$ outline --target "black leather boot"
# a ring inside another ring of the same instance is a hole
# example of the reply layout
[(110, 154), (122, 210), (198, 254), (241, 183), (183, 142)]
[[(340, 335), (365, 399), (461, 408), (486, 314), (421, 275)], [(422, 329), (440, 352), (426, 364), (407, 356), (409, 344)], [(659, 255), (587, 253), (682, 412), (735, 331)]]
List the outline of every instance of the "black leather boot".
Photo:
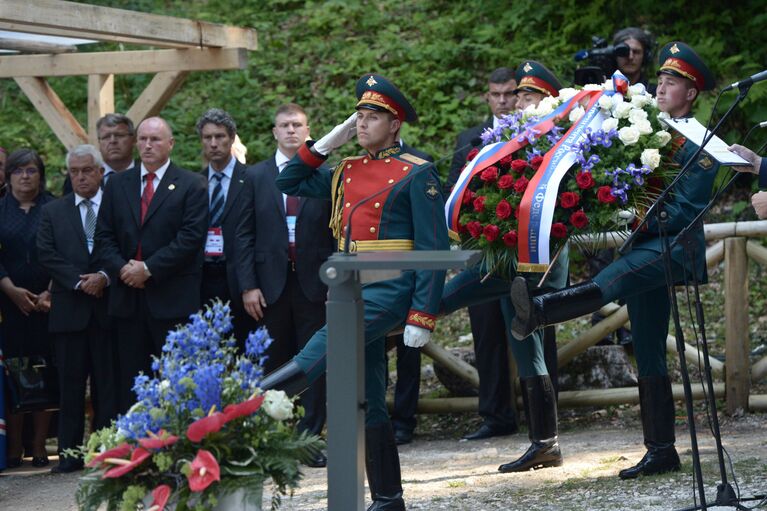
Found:
[(390, 422), (366, 427), (365, 460), (366, 470), (371, 496), (373, 502), (367, 511), (405, 511), (401, 481), (401, 476), (399, 458), (394, 433)]
[(602, 293), (598, 285), (592, 281), (587, 282), (568, 287), (561, 290), (543, 294), (538, 296), (533, 296), (528, 287), (526, 280), (522, 277), (516, 277), (512, 283), (511, 290), (511, 298), (516, 313), (511, 326), (513, 336), (518, 340), (522, 340), (539, 328), (563, 322), (597, 310), (604, 304)]
[(309, 385), (308, 381), (305, 374), (295, 362), (291, 360), (263, 378), (260, 384), (260, 388), (264, 391), (269, 390), (283, 390), (290, 396), (298, 395), (305, 391)]
[(640, 462), (634, 466), (619, 472), (619, 478), (624, 479), (631, 479), (643, 475), (661, 474), (667, 472), (680, 470), (680, 462), (678, 454), (674, 446), (675, 439), (674, 424), (674, 405), (670, 381), (668, 376), (652, 376), (639, 379), (640, 408), (646, 453)]
[(521, 379), (521, 383), (525, 388), (523, 399), (528, 410), (528, 422), (531, 444), (527, 451), (518, 459), (509, 463), (501, 465), (498, 469), (501, 473), (520, 472), (544, 468), (562, 466), (563, 460), (558, 442), (557, 413), (556, 397), (552, 383), (548, 375)]

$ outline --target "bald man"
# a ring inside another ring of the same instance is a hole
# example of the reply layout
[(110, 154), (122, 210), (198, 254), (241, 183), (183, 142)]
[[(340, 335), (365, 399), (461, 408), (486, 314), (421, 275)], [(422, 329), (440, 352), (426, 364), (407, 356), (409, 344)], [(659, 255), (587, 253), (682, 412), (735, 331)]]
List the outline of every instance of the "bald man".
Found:
[(179, 168), (170, 161), (174, 140), (170, 125), (163, 118), (153, 117), (145, 120), (138, 127), (136, 140), (142, 165), (115, 175), (107, 184), (99, 214), (95, 241), (110, 278), (108, 313), (116, 319), (119, 411), (124, 412), (136, 401), (132, 392), (133, 380), (139, 371), (150, 372), (151, 354), (159, 355), (169, 329), (184, 321), (200, 307), (201, 272), (208, 225), (208, 197), (206, 183), (202, 175)]

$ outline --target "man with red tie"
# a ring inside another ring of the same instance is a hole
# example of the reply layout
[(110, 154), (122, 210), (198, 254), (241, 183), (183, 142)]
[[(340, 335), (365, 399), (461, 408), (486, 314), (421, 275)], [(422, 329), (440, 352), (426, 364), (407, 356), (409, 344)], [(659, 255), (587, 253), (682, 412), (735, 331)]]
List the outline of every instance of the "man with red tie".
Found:
[(179, 168), (169, 160), (174, 141), (170, 125), (161, 117), (145, 119), (139, 126), (136, 136), (142, 165), (115, 175), (107, 184), (99, 214), (95, 241), (111, 281), (108, 309), (109, 314), (116, 318), (119, 411), (124, 412), (136, 401), (132, 392), (133, 380), (139, 371), (151, 372), (151, 355), (159, 355), (168, 331), (199, 309), (203, 251), (208, 225), (208, 200), (206, 182), (201, 175)]

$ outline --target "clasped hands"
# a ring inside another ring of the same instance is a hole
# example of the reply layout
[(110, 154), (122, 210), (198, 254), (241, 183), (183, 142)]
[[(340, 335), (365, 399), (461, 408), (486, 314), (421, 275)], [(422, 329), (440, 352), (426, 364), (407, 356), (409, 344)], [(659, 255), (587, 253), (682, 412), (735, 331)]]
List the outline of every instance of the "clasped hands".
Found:
[(87, 294), (94, 297), (99, 298), (103, 295), (103, 291), (107, 284), (107, 277), (102, 273), (91, 273), (79, 275), (80, 280), (77, 288)]
[(145, 288), (145, 283), (150, 276), (146, 270), (143, 262), (132, 259), (121, 268), (119, 276), (122, 282), (131, 287), (141, 289)]

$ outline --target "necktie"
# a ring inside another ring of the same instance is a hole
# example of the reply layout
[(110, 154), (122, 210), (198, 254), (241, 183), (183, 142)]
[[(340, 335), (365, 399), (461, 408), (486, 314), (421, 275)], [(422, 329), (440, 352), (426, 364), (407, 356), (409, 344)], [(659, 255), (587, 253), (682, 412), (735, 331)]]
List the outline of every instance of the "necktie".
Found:
[(146, 183), (141, 197), (141, 223), (143, 224), (145, 217), (154, 194), (154, 187), (153, 182), (155, 178), (155, 174), (150, 172), (145, 175), (145, 179)]
[(86, 208), (86, 212), (84, 228), (85, 233), (89, 252), (92, 252), (93, 245), (93, 241), (95, 233), (97, 219), (93, 208), (93, 204), (88, 198), (82, 201)]
[[(286, 216), (291, 216), (296, 217), (298, 213), (299, 201), (298, 197), (290, 195), (286, 197)], [(289, 240), (289, 260), (296, 262), (296, 254), (295, 233), (292, 240)]]
[(221, 172), (214, 172), (213, 177), (216, 181), (210, 200), (210, 227), (219, 227), (224, 208), (225, 203), (225, 199), (223, 191), (222, 180), (225, 175)]

